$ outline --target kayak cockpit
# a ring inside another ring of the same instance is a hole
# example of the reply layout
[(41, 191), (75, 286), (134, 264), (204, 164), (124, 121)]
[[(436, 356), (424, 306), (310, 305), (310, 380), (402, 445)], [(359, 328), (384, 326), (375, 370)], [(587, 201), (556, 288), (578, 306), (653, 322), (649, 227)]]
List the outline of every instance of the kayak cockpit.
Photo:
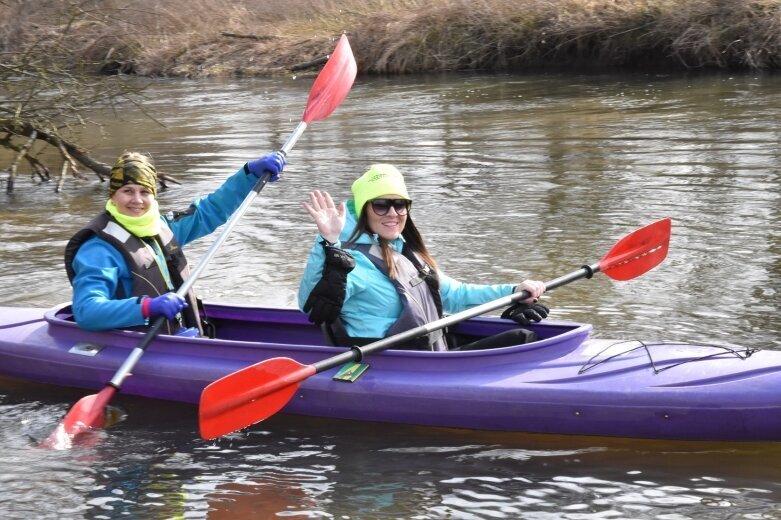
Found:
[[(321, 346), (326, 346), (325, 338), (319, 328), (310, 323), (304, 314), (295, 309), (253, 307), (227, 304), (205, 304), (201, 314), (202, 319), (210, 323), (215, 332), (214, 340)], [(64, 304), (53, 309), (46, 313), (45, 319), (51, 326), (72, 328), (77, 327), (70, 304)], [(117, 334), (128, 334), (130, 331), (116, 330)]]
[[(205, 303), (201, 316), (215, 328), (215, 339), (197, 338), (201, 341), (264, 343), (316, 347), (331, 347), (330, 343), (321, 329), (309, 321), (306, 315), (297, 309), (287, 308), (269, 308), (217, 303)], [(568, 322), (544, 321), (527, 326), (538, 337), (535, 342), (506, 348), (530, 350), (545, 349), (547, 357), (559, 356), (572, 350), (588, 338), (591, 330), (591, 325)], [(513, 321), (492, 317), (477, 317), (459, 323), (449, 329), (464, 339), (472, 341), (504, 332), (519, 327)], [(64, 304), (46, 312), (45, 319), (52, 328), (77, 328), (70, 304)], [(106, 331), (110, 334), (139, 334), (126, 331)], [(412, 354), (433, 354), (425, 351), (403, 351)], [(462, 354), (467, 355), (475, 352), (449, 352), (450, 355)]]

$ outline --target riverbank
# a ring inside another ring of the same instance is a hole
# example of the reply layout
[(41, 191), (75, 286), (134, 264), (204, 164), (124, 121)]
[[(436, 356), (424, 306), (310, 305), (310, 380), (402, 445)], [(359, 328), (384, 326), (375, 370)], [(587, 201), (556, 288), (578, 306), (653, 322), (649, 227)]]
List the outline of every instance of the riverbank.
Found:
[(75, 65), (87, 63), (105, 73), (124, 72), (147, 76), (201, 77), (256, 76), (290, 72), (293, 67), (319, 59), (332, 50), (336, 37), (343, 32), (348, 33), (361, 74), (392, 74), (469, 70), (517, 72), (552, 68), (586, 70), (778, 70), (781, 66), (781, 2), (774, 0), (343, 0), (262, 1), (252, 0), (136, 0), (128, 7), (107, 9), (104, 2), (73, 3), (49, 0), (0, 4), (0, 47), (12, 51), (34, 43), (66, 48)]

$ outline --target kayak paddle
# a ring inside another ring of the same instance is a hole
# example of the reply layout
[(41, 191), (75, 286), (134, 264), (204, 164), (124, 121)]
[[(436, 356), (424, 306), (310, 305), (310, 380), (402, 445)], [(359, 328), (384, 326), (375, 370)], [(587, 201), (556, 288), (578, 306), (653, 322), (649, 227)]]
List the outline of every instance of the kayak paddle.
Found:
[[(316, 374), (352, 361), (360, 361), (367, 354), (382, 351), (406, 341), (528, 298), (530, 294), (525, 290), (483, 304), (360, 347), (356, 347), (311, 365), (304, 365), (290, 358), (281, 357), (265, 360), (230, 374), (208, 385), (202, 392), (199, 407), (199, 425), (201, 438), (212, 439), (246, 427), (270, 417), (284, 407), (296, 392), (301, 382)], [(583, 278), (591, 278), (595, 273), (602, 272), (613, 279), (623, 281), (638, 277), (662, 262), (667, 255), (671, 231), (671, 220), (666, 218), (636, 230), (619, 240), (597, 264), (585, 265), (576, 271), (545, 283), (547, 291)]]
[[(357, 66), (346, 36), (342, 35), (334, 51), (318, 75), (310, 91), (307, 104), (302, 119), (279, 151), (287, 155), (310, 122), (324, 119), (329, 116), (349, 93), (357, 73)], [(152, 340), (156, 337), (165, 321), (165, 316), (157, 318), (140, 342), (117, 371), (114, 376), (98, 394), (87, 396), (78, 401), (46, 441), (41, 446), (63, 449), (71, 446), (76, 436), (92, 428), (102, 428), (104, 424), (104, 408), (120, 388), (124, 380), (130, 373)], [(250, 192), (225, 225), (223, 230), (188, 278), (177, 291), (178, 295), (184, 297), (257, 195), (268, 181), (270, 175), (267, 171), (258, 180)]]

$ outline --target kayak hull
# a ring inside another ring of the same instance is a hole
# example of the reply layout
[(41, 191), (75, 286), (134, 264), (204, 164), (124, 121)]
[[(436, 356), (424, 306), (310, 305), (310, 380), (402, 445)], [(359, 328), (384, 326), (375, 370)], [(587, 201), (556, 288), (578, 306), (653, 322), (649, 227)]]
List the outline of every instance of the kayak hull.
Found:
[[(369, 368), (354, 383), (334, 379), (336, 368), (306, 379), (282, 411), (310, 416), (486, 430), (667, 439), (756, 441), (781, 440), (781, 351), (755, 351), (741, 347), (591, 339), (591, 325), (547, 321), (531, 326), (541, 340), (529, 344), (479, 351), (434, 352), (389, 350), (366, 357)], [(287, 357), (308, 365), (336, 355), (345, 349), (327, 345), (321, 332), (297, 310), (213, 304), (206, 307), (207, 317), (217, 326), (217, 339), (160, 336), (153, 340), (121, 388), (122, 393), (197, 404), (203, 389), (211, 382), (265, 359)], [(0, 310), (0, 374), (44, 383), (95, 390), (103, 388), (144, 335), (126, 331), (87, 332), (76, 327), (67, 304), (50, 309), (5, 307)], [(458, 325), (458, 333), (478, 337), (497, 333), (518, 325), (498, 318), (475, 318)]]

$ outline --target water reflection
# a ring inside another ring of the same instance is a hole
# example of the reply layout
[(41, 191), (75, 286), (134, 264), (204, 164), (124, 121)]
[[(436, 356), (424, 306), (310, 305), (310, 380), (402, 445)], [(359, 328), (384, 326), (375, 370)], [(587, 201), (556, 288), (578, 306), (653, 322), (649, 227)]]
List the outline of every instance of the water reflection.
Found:
[(74, 399), (69, 389), (57, 396), (49, 387), (0, 379), (0, 394), (21, 396), (2, 399), (2, 445), (0, 508), (5, 518), (247, 518), (251, 517), (360, 518), (559, 518), (577, 520), (596, 518), (654, 519), (659, 518), (774, 518), (781, 513), (781, 447), (776, 443), (704, 443), (514, 434), (376, 424), (278, 415), (256, 426), (212, 443), (197, 439), (195, 407), (119, 395), (116, 403), (127, 412), (127, 420), (102, 433), (102, 442), (93, 448), (58, 451), (36, 449), (33, 437), (43, 438), (68, 408), (53, 401)]

